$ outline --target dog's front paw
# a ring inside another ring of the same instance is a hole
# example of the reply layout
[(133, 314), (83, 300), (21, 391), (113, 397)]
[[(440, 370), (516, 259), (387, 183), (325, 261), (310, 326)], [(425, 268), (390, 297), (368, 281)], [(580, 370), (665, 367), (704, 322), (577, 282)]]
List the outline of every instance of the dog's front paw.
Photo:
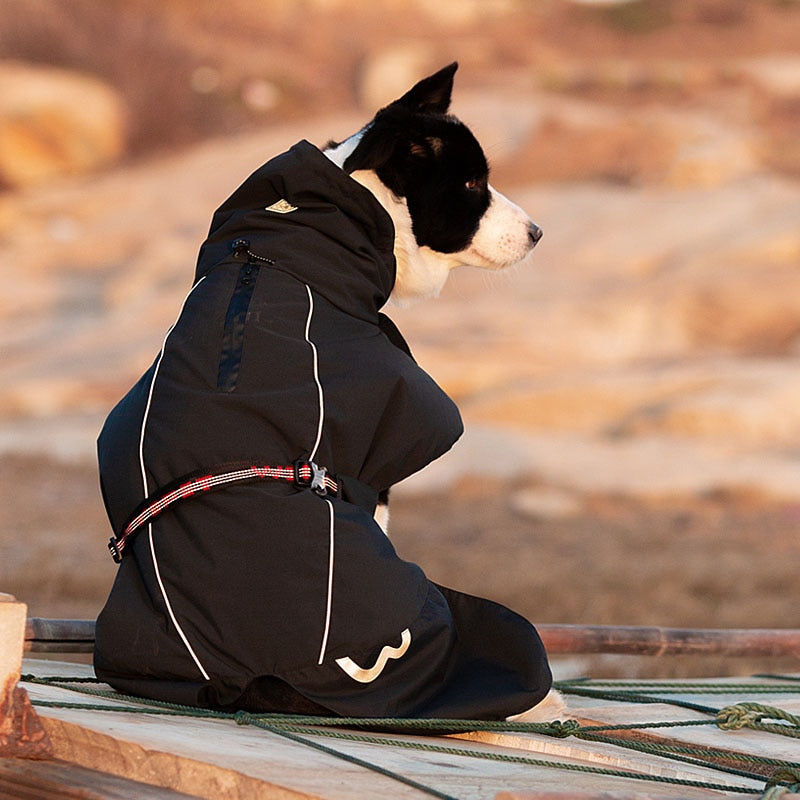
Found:
[(551, 722), (557, 720), (563, 720), (569, 718), (566, 703), (561, 693), (552, 688), (542, 701), (535, 706), (519, 714), (507, 717), (505, 721), (516, 722), (529, 722), (533, 723), (544, 722)]
[(379, 504), (376, 508), (374, 514), (374, 518), (377, 523), (384, 533), (388, 536), (389, 520), (389, 509), (387, 504)]

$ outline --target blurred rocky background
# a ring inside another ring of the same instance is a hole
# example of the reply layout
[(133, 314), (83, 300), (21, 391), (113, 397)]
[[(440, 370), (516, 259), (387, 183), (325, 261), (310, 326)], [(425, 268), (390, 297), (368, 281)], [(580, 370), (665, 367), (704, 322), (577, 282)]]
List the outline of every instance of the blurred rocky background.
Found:
[[(408, 338), (417, 359), (459, 403), (468, 431), (453, 452), (394, 493), (392, 537), (403, 556), (419, 561), (434, 579), (505, 601), (539, 621), (737, 627), (799, 627), (800, 523), (800, 3), (795, 0), (372, 0), (104, 0), (4, 0), (0, 19), (0, 590), (15, 593), (42, 616), (94, 616), (114, 575), (104, 547), (108, 535), (93, 463), (95, 437), (109, 408), (150, 363), (191, 281), (194, 262), (213, 211), (253, 168), (303, 137), (319, 145), (348, 135), (421, 76), (458, 59), (454, 111), (474, 129), (491, 159), (494, 185), (524, 207), (546, 233), (530, 261), (498, 275), (466, 270), (454, 275), (439, 299), (389, 311)], [(692, 665), (691, 669), (730, 670), (731, 665)]]

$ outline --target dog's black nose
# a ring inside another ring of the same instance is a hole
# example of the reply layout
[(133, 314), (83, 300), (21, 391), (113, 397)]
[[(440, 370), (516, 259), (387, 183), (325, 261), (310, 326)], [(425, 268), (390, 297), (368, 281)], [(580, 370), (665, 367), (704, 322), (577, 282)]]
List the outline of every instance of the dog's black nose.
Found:
[(534, 223), (530, 221), (528, 228), (528, 233), (530, 242), (532, 247), (535, 246), (542, 237), (543, 233), (541, 229)]

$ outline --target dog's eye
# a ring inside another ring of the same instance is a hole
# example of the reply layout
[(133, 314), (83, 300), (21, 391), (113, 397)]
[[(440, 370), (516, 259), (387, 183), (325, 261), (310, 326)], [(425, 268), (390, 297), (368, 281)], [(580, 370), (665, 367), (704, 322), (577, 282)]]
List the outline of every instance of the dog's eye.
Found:
[(482, 187), (482, 182), (477, 179), (473, 179), (465, 182), (465, 188), (469, 191), (473, 192), (476, 191), (480, 191)]

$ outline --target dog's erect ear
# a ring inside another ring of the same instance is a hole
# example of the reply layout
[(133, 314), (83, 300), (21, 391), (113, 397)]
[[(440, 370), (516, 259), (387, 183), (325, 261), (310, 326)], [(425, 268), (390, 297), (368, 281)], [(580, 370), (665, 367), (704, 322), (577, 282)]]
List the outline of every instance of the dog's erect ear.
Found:
[(375, 170), (384, 169), (383, 180), (396, 194), (402, 194), (401, 169), (389, 170), (390, 163), (400, 159), (401, 164), (409, 154), (417, 157), (438, 154), (442, 146), (441, 138), (422, 136), (418, 141), (410, 134), (409, 122), (416, 113), (445, 114), (450, 104), (454, 75), (459, 65), (455, 62), (436, 73), (420, 81), (401, 98), (379, 111), (372, 123), (365, 128), (356, 148), (344, 161), (343, 168), (348, 173), (364, 169)]
[(450, 105), (454, 79), (454, 75), (458, 67), (458, 63), (454, 62), (432, 75), (420, 81), (404, 95), (391, 105), (400, 105), (413, 111), (435, 114), (445, 114)]

